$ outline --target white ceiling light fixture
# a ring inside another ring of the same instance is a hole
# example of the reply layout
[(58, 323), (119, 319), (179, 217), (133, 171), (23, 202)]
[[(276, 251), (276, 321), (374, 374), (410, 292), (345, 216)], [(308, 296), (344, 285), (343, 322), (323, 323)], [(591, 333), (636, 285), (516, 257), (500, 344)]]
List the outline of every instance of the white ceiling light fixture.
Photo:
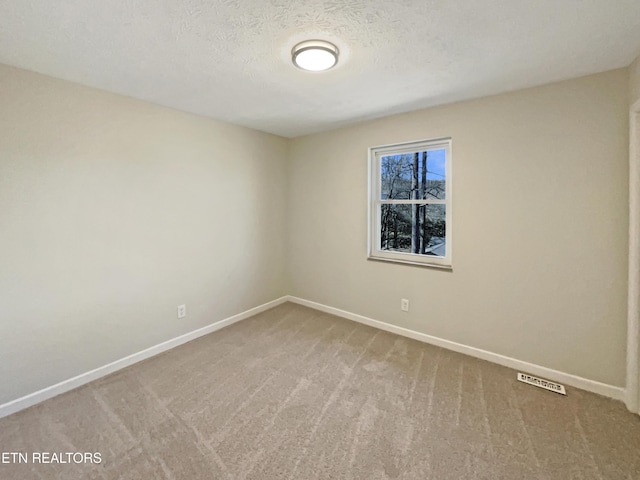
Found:
[(336, 65), (338, 60), (339, 52), (338, 48), (330, 42), (319, 40), (309, 40), (296, 44), (292, 50), (292, 61), (297, 67), (304, 70), (317, 72), (330, 69)]

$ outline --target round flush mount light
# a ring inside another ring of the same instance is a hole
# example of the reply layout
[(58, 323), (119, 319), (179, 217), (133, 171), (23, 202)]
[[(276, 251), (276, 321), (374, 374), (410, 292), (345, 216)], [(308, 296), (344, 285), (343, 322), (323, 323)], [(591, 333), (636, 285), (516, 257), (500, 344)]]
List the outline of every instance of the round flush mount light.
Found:
[(330, 42), (319, 40), (309, 40), (296, 44), (292, 50), (292, 60), (295, 65), (303, 70), (312, 71), (322, 71), (330, 69), (337, 64), (339, 53), (338, 48)]

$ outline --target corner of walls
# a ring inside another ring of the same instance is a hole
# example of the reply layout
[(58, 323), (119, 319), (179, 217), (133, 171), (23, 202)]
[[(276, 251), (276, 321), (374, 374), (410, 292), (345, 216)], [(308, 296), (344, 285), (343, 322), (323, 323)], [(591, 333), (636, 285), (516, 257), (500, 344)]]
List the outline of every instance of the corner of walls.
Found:
[(630, 105), (632, 105), (639, 101), (640, 101), (640, 54), (630, 65), (628, 69), (629, 73), (629, 83), (630, 101)]
[(291, 279), (291, 275), (292, 269), (290, 263), (293, 231), (291, 230), (289, 220), (292, 213), (292, 193), (291, 189), (292, 181), (292, 143), (296, 138), (288, 138), (286, 142), (285, 171), (285, 205), (283, 210), (286, 220), (284, 231), (284, 242), (286, 253), (284, 260), (285, 282), (285, 286), (286, 294), (289, 295), (293, 287), (293, 283)]

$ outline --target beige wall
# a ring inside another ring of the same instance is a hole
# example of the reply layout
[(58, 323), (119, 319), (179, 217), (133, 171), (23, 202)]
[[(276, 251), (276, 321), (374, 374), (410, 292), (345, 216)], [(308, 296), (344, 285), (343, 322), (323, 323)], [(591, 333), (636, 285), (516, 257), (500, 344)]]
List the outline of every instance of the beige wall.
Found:
[[(289, 293), (297, 296), (460, 343), (617, 386), (624, 386), (625, 366), (628, 196), (628, 70), (623, 69), (537, 88), (405, 114), (293, 140), (289, 146), (288, 250)], [(446, 136), (453, 137), (453, 272), (366, 260), (367, 230), (367, 148), (375, 145)], [(411, 300), (411, 312), (401, 312), (399, 306), (401, 297)]]
[[(286, 139), (264, 134), (0, 65), (0, 379), (0, 404), (284, 295), (284, 250), (281, 239), (284, 229)], [(176, 320), (176, 305), (187, 303), (188, 317)]]
[(630, 104), (634, 104), (635, 102), (640, 101), (640, 57), (639, 55), (631, 65), (630, 64), (629, 70), (630, 78), (629, 82), (630, 88)]

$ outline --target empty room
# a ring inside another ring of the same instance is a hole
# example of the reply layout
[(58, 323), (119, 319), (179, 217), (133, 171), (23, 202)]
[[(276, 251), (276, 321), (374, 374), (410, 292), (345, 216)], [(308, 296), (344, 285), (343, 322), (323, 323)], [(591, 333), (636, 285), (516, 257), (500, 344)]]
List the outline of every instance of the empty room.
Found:
[(353, 479), (456, 480), (461, 479), (640, 480), (640, 3), (636, 0), (477, 0), (306, 0), (112, 0), (1, 0), (0, 5), (0, 480), (106, 479)]

